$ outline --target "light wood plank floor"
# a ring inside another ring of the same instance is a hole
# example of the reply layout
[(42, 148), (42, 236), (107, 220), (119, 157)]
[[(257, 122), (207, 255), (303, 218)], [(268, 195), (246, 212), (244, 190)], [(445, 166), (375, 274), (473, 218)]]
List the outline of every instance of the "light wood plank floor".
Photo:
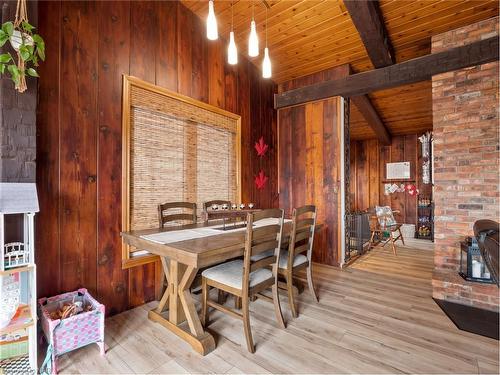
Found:
[(215, 351), (204, 357), (193, 352), (190, 347), (161, 326), (147, 320), (147, 312), (155, 302), (123, 313), (106, 320), (106, 341), (109, 349), (105, 357), (100, 357), (96, 344), (61, 357), (59, 364), (61, 373), (228, 373), (448, 373), (459, 374), (498, 373), (499, 346), (497, 341), (458, 330), (431, 299), (432, 247), (415, 242), (405, 247), (399, 246), (398, 257), (393, 256), (389, 246), (374, 249), (347, 269), (343, 270), (319, 265), (314, 268), (320, 304), (314, 303), (307, 290), (299, 296), (299, 319), (292, 320), (283, 294), (282, 301), (288, 326), (286, 330), (279, 329), (275, 322), (272, 305), (264, 301), (252, 303), (251, 319), (256, 351), (253, 355), (247, 352), (241, 322), (218, 312), (211, 313), (210, 330), (216, 335), (217, 347)]

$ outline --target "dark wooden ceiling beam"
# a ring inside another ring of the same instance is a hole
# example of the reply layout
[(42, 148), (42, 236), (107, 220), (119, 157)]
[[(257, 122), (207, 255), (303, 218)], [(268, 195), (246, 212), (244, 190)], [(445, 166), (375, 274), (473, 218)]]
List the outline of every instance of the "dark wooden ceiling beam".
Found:
[(355, 96), (351, 97), (351, 102), (357, 107), (359, 111), (365, 119), (374, 132), (377, 138), (382, 144), (387, 145), (391, 145), (391, 135), (382, 121), (372, 103), (367, 95), (363, 95), (359, 96)]
[[(344, 3), (363, 43), (371, 61), (375, 68), (379, 68), (395, 64), (394, 51), (389, 38), (379, 6), (378, 1), (344, 0)], [(352, 101), (356, 106), (374, 132), (376, 137), (384, 144), (391, 144), (391, 138), (390, 132), (384, 124), (368, 96), (364, 95), (360, 96), (352, 97)]]
[(372, 63), (375, 68), (379, 68), (391, 65), (395, 63), (394, 50), (389, 38), (379, 6), (378, 1), (344, 0), (344, 3), (355, 26), (359, 34)]
[(427, 55), (383, 68), (348, 76), (340, 79), (327, 81), (284, 92), (279, 94), (275, 94), (275, 109), (292, 106), (336, 96), (349, 97), (363, 95), (374, 91), (386, 89), (431, 79), (434, 75), (499, 60), (499, 40), (497, 36), (476, 42), (437, 53)]

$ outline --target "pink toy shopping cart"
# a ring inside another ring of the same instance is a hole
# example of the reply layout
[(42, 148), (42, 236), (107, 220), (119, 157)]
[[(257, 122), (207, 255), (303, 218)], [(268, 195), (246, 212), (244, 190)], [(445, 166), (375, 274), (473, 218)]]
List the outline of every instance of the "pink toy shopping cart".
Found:
[[(104, 328), (105, 306), (99, 303), (90, 295), (86, 289), (83, 288), (76, 291), (63, 294), (48, 298), (42, 298), (38, 300), (40, 311), (41, 326), (48, 344), (47, 355), (45, 362), (40, 371), (49, 372), (53, 374), (57, 374), (57, 357), (63, 354), (90, 344), (95, 343), (99, 346), (101, 355), (105, 355), (104, 336)], [(51, 314), (60, 309), (66, 304), (78, 302), (83, 306), (87, 306), (88, 310), (64, 319), (52, 319)]]

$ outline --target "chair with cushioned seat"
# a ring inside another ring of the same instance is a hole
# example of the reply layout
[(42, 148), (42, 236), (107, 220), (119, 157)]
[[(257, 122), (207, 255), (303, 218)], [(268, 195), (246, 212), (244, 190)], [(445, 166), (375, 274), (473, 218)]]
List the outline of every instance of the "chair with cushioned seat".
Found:
[(293, 277), (301, 270), (306, 269), (307, 280), (309, 289), (315, 301), (319, 302), (315, 291), (312, 274), (312, 252), (316, 221), (316, 207), (312, 205), (307, 205), (293, 210), (292, 219), (292, 228), (289, 241), (288, 250), (284, 251), (280, 254), (278, 274), (285, 278), (289, 304), (293, 317), (298, 317), (295, 301), (293, 285)]
[[(247, 347), (252, 354), (255, 350), (250, 326), (249, 305), (252, 298), (257, 297), (273, 302), (276, 318), (281, 327), (285, 328), (280, 306), (277, 285), (278, 280), (276, 259), (279, 257), (284, 217), (282, 209), (270, 209), (253, 213), (249, 213), (247, 217), (247, 224), (244, 255), (243, 260), (239, 259), (227, 262), (207, 269), (202, 272), (202, 308), (201, 319), (204, 326), (206, 326), (208, 317), (208, 307), (212, 307), (220, 311), (242, 320), (244, 325)], [(209, 287), (213, 287), (233, 295), (242, 301), (241, 313), (213, 301), (209, 299)], [(272, 287), (272, 298), (260, 293)], [(259, 226), (259, 220), (274, 219), (267, 223)], [(256, 255), (265, 254), (254, 261)], [(273, 265), (271, 270), (269, 265)]]

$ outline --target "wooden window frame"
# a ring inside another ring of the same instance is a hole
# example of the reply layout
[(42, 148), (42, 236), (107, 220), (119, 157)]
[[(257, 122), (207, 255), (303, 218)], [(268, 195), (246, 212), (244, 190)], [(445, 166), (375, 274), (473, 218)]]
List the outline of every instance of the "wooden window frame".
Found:
[[(130, 204), (131, 198), (130, 193), (131, 189), (130, 185), (131, 171), (130, 173), (131, 133), (130, 115), (131, 109), (131, 90), (133, 86), (188, 104), (219, 115), (225, 116), (236, 121), (236, 157), (237, 161), (236, 166), (236, 187), (238, 200), (241, 200), (241, 116), (189, 97), (161, 87), (132, 76), (127, 75), (123, 75), (122, 106), (122, 231), (130, 231)], [(151, 254), (134, 257), (130, 257), (130, 246), (122, 242), (122, 268), (125, 269), (158, 261), (159, 256)]]

